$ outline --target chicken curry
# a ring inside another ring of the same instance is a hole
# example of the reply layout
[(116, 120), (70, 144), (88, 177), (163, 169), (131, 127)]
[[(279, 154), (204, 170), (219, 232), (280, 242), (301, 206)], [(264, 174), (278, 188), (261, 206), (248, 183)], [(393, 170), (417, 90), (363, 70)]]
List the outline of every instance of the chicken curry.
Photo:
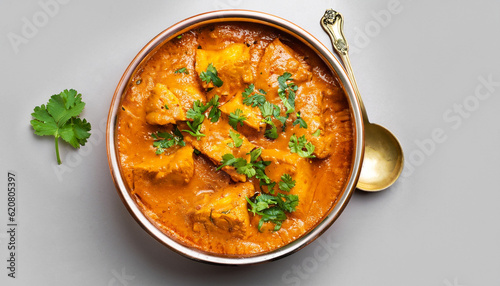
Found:
[(188, 31), (163, 44), (139, 69), (130, 83), (122, 100), (117, 122), (117, 147), (122, 172), (131, 194), (148, 218), (169, 237), (187, 246), (217, 255), (244, 256), (254, 255), (279, 248), (301, 237), (321, 221), (334, 205), (349, 178), (353, 151), (353, 123), (347, 99), (336, 77), (313, 51), (289, 35), (259, 24), (226, 22), (204, 26)]

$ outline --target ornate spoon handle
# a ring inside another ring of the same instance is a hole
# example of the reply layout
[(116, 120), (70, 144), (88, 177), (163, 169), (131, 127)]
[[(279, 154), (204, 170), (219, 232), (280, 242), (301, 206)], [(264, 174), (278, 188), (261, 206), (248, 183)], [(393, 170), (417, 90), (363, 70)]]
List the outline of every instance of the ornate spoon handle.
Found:
[(347, 42), (343, 33), (343, 18), (341, 14), (337, 12), (332, 9), (327, 9), (325, 13), (321, 19), (321, 25), (330, 37), (334, 48), (337, 53), (340, 57), (342, 61), (347, 72), (347, 74), (353, 86), (354, 91), (360, 105), (360, 107), (363, 117), (364, 122), (369, 122), (366, 110), (363, 103), (352, 69), (350, 61), (348, 54), (349, 47)]

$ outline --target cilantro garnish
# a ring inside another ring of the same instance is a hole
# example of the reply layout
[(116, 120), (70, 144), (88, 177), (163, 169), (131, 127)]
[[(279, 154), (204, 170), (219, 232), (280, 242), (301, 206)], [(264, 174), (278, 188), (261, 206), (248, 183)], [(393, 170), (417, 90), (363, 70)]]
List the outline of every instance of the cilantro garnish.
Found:
[(252, 163), (247, 162), (246, 160), (247, 159), (234, 157), (234, 155), (229, 153), (222, 156), (221, 166), (220, 166), (216, 169), (219, 170), (224, 167), (227, 166), (232, 166), (235, 168), (238, 173), (245, 175), (250, 178), (256, 175), (256, 172), (254, 167)]
[(312, 136), (317, 137), (321, 136), (320, 135), (321, 131), (322, 130), (318, 129), (313, 133), (312, 132)]
[(270, 178), (265, 174), (265, 168), (272, 162), (268, 161), (257, 161), (261, 154), (262, 150), (261, 148), (256, 148), (246, 154), (250, 156), (250, 162), (243, 158), (238, 158), (231, 154), (226, 154), (222, 156), (221, 165), (216, 169), (219, 170), (225, 166), (233, 166), (238, 173), (245, 175), (249, 178), (254, 177), (254, 176), (258, 179), (265, 182), (265, 183), (270, 184), (271, 182)]
[(205, 135), (200, 132), (201, 126), (205, 118), (204, 112), (209, 108), (209, 104), (205, 105), (199, 100), (197, 100), (193, 103), (193, 107), (187, 111), (186, 116), (187, 118), (192, 119), (192, 121), (188, 121), (186, 122), (188, 126), (191, 130), (182, 130), (190, 134), (198, 139), (198, 140)]
[[(282, 209), (288, 212), (292, 212), (296, 210), (296, 206), (297, 207), (299, 202), (299, 198), (298, 195), (290, 194), (286, 194), (278, 193), (277, 197), (279, 198), (278, 203), (281, 209)], [(285, 199), (285, 201), (284, 201), (280, 199)]]
[(152, 133), (151, 136), (154, 139), (153, 146), (156, 147), (156, 154), (158, 155), (164, 153), (166, 149), (167, 149), (175, 145), (181, 146), (185, 146), (184, 138), (182, 134), (176, 125), (173, 131), (173, 134), (166, 132), (160, 132)]
[(278, 137), (277, 127), (275, 125), (271, 118), (272, 117), (268, 117), (264, 119), (263, 118), (262, 122), (268, 124), (264, 133), (265, 137), (269, 138), (270, 139), (277, 139)]
[(195, 137), (199, 140), (200, 138), (206, 136), (200, 132), (201, 126), (205, 118), (205, 113), (211, 106), (212, 108), (208, 116), (211, 122), (215, 122), (219, 120), (221, 113), (220, 109), (218, 108), (219, 104), (219, 98), (216, 94), (208, 103), (204, 104), (199, 100), (197, 100), (193, 103), (193, 107), (186, 112), (186, 117), (193, 120), (186, 122), (190, 130), (181, 130), (186, 132)]
[(218, 77), (218, 74), (216, 69), (211, 62), (207, 67), (206, 71), (200, 73), (200, 79), (208, 84), (211, 81), (216, 87), (220, 87), (223, 85), (223, 81)]
[[(255, 88), (253, 84), (248, 87), (243, 94), (244, 99), (243, 103), (253, 106), (258, 106), (261, 112), (263, 118), (262, 122), (266, 124), (266, 130), (264, 134), (269, 139), (278, 139), (278, 130), (271, 117), (273, 117), (282, 123), (281, 131), (284, 132), (286, 128), (286, 123), (291, 113), (295, 112), (295, 99), (296, 95), (295, 92), (298, 88), (294, 83), (290, 73), (286, 72), (284, 74), (278, 77), (278, 82), (279, 86), (278, 90), (278, 94), (286, 110), (285, 112), (285, 116), (281, 116), (281, 111), (280, 107), (267, 101), (264, 95), (266, 94), (264, 90), (259, 90), (259, 93), (255, 92), (255, 94), (251, 95), (254, 91)], [(293, 125), (299, 124), (300, 127), (307, 128), (307, 124), (300, 116), (300, 112), (297, 113), (297, 118), (293, 123)]]
[[(267, 186), (268, 190), (271, 194), (262, 193), (250, 199), (246, 197), (247, 202), (252, 208), (247, 210), (261, 217), (258, 226), (259, 232), (264, 222), (271, 222), (275, 224), (274, 231), (280, 230), (283, 221), (287, 218), (286, 212), (294, 212), (299, 201), (298, 195), (278, 193), (275, 197), (273, 188), (276, 184), (265, 173), (265, 168), (270, 165), (271, 161), (258, 160), (262, 153), (262, 148), (256, 148), (246, 154), (250, 156), (250, 162), (243, 158), (238, 158), (229, 153), (222, 156), (221, 165), (216, 169), (219, 170), (225, 166), (231, 166), (235, 168), (238, 173), (246, 175), (249, 178), (254, 177), (260, 181), (260, 186)], [(295, 182), (289, 174), (283, 174), (279, 183), (279, 188), (284, 191), (289, 191), (295, 186)]]
[(271, 222), (275, 224), (274, 231), (278, 231), (281, 227), (282, 224), (287, 218), (286, 212), (290, 213), (296, 210), (299, 200), (297, 195), (289, 194), (283, 194), (279, 193), (276, 197), (268, 194), (262, 194), (257, 195), (251, 198), (246, 197), (246, 199), (251, 208), (252, 209), (247, 209), (255, 215), (260, 215), (261, 217), (258, 226), (260, 232), (262, 227), (265, 222)]
[(279, 112), (279, 107), (267, 101), (263, 104), (263, 105), (259, 107), (263, 118), (267, 118), (273, 115), (274, 113), (274, 109), (276, 109), (277, 108)]
[(219, 97), (220, 96), (216, 95), (209, 101), (208, 105), (212, 107), (209, 113), (208, 118), (214, 123), (218, 121), (221, 115), (221, 111), (218, 107), (220, 103), (219, 102)]
[(273, 121), (272, 120), (272, 116), (273, 116), (277, 119), (283, 124), (283, 128), (282, 129), (284, 130), (286, 122), (286, 118), (281, 116), (280, 115), (280, 110), (279, 106), (273, 104), (267, 101), (261, 106), (259, 106), (261, 113), (264, 118), (262, 122), (266, 124), (266, 130), (264, 134), (267, 138), (272, 139), (277, 139), (278, 137), (278, 133), (277, 128)]
[(243, 121), (246, 120), (246, 116), (241, 113), (243, 113), (242, 110), (238, 109), (234, 110), (236, 111), (230, 113), (228, 119), (230, 125), (236, 130), (239, 122), (240, 126), (243, 126)]
[(243, 93), (242, 92), (243, 100), (243, 104), (248, 105), (254, 107), (258, 106), (262, 106), (266, 101), (266, 96), (265, 98), (266, 93), (264, 90), (260, 89), (257, 91), (255, 91), (255, 87), (254, 84), (250, 84), (248, 88), (247, 87)]
[(304, 135), (298, 138), (294, 133), (290, 138), (289, 145), (289, 147), (292, 153), (296, 153), (300, 156), (306, 158), (315, 158), (315, 156), (311, 154), (314, 152), (315, 147), (311, 142), (307, 142), (307, 140)]
[(58, 139), (61, 138), (75, 148), (79, 148), (80, 146), (84, 146), (90, 136), (91, 124), (84, 119), (80, 119), (79, 116), (85, 106), (80, 94), (74, 89), (65, 90), (58, 94), (52, 95), (47, 104), (35, 107), (33, 113), (31, 114), (34, 119), (30, 121), (36, 135), (43, 136), (49, 135), (55, 137), (55, 143), (56, 155), (58, 164), (61, 164), (58, 145)]
[(296, 181), (292, 179), (291, 175), (287, 174), (285, 174), (281, 176), (281, 181), (280, 181), (278, 186), (280, 190), (288, 192), (295, 186), (296, 182)]
[(234, 148), (234, 147), (238, 148), (242, 145), (243, 141), (243, 140), (238, 133), (234, 132), (230, 129), (229, 132), (229, 134), (233, 142), (227, 144), (229, 147)]
[[(283, 104), (286, 109), (286, 114), (287, 116), (295, 111), (295, 99), (296, 95), (295, 92), (299, 88), (293, 83), (293, 79), (291, 78), (292, 74), (285, 72), (284, 74), (278, 77), (279, 88), (278, 91), (278, 95), (282, 101)], [(292, 81), (291, 83), (287, 83), (288, 81)]]
[(189, 72), (186, 67), (181, 67), (183, 68), (180, 68), (173, 72), (176, 74), (182, 73), (187, 74), (189, 74)]
[(300, 111), (295, 115), (297, 115), (297, 119), (293, 122), (293, 126), (297, 125), (298, 123), (299, 125), (299, 127), (306, 129), (307, 129), (307, 124), (303, 118), (301, 116)]

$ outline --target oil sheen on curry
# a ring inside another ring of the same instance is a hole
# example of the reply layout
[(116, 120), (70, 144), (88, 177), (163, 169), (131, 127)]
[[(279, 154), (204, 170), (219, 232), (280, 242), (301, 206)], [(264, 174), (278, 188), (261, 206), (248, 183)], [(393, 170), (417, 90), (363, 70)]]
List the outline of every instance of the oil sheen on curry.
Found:
[(118, 117), (117, 140), (121, 169), (131, 194), (148, 218), (169, 237), (189, 247), (213, 254), (231, 256), (251, 256), (276, 249), (297, 239), (316, 226), (333, 207), (339, 194), (344, 188), (350, 174), (353, 148), (353, 122), (346, 97), (336, 78), (321, 60), (310, 49), (287, 34), (259, 24), (227, 22), (209, 25), (191, 30), (163, 44), (136, 73), (126, 91)]

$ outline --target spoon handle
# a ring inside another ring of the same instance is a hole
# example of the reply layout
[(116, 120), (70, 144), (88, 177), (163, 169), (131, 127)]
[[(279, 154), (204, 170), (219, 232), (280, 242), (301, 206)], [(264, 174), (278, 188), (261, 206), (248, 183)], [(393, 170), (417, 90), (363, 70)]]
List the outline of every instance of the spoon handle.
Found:
[(353, 86), (354, 91), (360, 106), (361, 112), (363, 117), (363, 121), (367, 123), (369, 122), (366, 110), (363, 103), (352, 69), (348, 53), (349, 47), (347, 42), (343, 33), (343, 18), (341, 14), (337, 12), (332, 9), (327, 9), (325, 13), (321, 19), (321, 25), (330, 37), (333, 46), (335, 50), (340, 57), (343, 63), (346, 70), (348, 76)]

